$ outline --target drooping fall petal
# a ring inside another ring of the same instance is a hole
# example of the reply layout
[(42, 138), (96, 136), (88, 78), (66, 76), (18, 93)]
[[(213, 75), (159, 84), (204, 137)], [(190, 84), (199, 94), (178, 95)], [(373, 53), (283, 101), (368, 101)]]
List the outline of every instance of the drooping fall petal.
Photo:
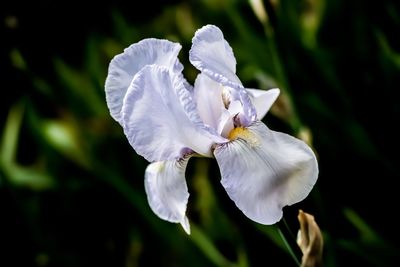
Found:
[(149, 204), (154, 213), (162, 219), (171, 222), (180, 223), (186, 232), (190, 235), (190, 228), (188, 220), (185, 214), (189, 195), (185, 179), (185, 171), (189, 157), (177, 160), (156, 162), (150, 164), (147, 168), (145, 174), (145, 188)]
[(314, 153), (304, 142), (288, 135), (270, 130), (262, 122), (257, 122), (247, 128), (235, 128), (229, 135), (230, 142), (215, 147), (214, 154), (220, 168), (222, 178), (221, 182), (229, 196), (246, 216), (259, 223), (266, 224), (274, 224), (282, 218), (282, 208), (287, 205), (291, 205), (302, 200), (308, 195), (316, 181), (318, 174), (318, 167)]

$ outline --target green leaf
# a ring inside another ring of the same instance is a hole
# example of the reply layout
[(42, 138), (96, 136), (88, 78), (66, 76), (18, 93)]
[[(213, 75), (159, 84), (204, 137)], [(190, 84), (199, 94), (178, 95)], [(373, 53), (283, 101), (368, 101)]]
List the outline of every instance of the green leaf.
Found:
[(7, 118), (2, 137), (1, 141), (0, 150), (0, 161), (4, 164), (9, 164), (15, 160), (17, 151), (17, 147), (19, 132), (21, 127), (24, 110), (24, 105), (21, 103), (15, 105), (10, 109), (9, 114)]
[(90, 81), (90, 80), (86, 73), (76, 70), (69, 66), (60, 59), (55, 59), (54, 63), (55, 69), (59, 77), (61, 82), (65, 87), (67, 93), (66, 97), (68, 97), (72, 107), (76, 110), (84, 108), (94, 114), (101, 115), (106, 114), (106, 107), (105, 100), (98, 95), (96, 91), (96, 87), (94, 83)]
[(392, 48), (389, 43), (387, 39), (381, 31), (377, 29), (375, 29), (375, 35), (377, 39), (382, 51), (384, 56), (389, 60), (399, 69), (400, 67), (400, 53), (396, 53)]
[(3, 165), (4, 173), (5, 171), (6, 175), (11, 183), (17, 186), (27, 187), (33, 190), (41, 191), (46, 189), (53, 188), (54, 184), (53, 178), (49, 174), (34, 167), (24, 167), (14, 164)]
[(354, 210), (348, 208), (344, 208), (343, 212), (345, 216), (354, 227), (358, 230), (360, 238), (365, 242), (368, 243), (379, 243), (384, 241), (379, 237), (379, 236), (373, 229), (373, 228), (366, 223)]
[(12, 49), (10, 53), (10, 59), (13, 66), (18, 69), (23, 71), (27, 70), (27, 66), (26, 62), (21, 53), (18, 49)]
[(65, 156), (83, 166), (88, 168), (89, 164), (89, 158), (84, 152), (82, 143), (78, 135), (76, 128), (73, 123), (66, 120), (42, 120), (40, 129), (45, 140), (58, 151)]
[(24, 110), (24, 105), (20, 103), (13, 106), (10, 111), (4, 128), (0, 149), (0, 166), (3, 170), (5, 175), (11, 183), (17, 186), (21, 186), (28, 187), (35, 190), (42, 190), (50, 188), (53, 186), (53, 180), (51, 176), (36, 166), (28, 166), (30, 167), (21, 166), (16, 162), (16, 158), (18, 147), (18, 141), (19, 133), (21, 128)]

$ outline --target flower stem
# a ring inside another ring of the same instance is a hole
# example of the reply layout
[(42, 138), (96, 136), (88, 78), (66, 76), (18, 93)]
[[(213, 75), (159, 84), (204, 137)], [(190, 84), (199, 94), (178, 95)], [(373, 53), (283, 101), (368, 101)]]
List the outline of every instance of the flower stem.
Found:
[(282, 218), (282, 220), (277, 223), (277, 229), (283, 241), (287, 248), (289, 253), (295, 262), (297, 266), (301, 266), (301, 260), (302, 254), (300, 249), (296, 242), (296, 239), (294, 235), (291, 231), (289, 227), (284, 218)]

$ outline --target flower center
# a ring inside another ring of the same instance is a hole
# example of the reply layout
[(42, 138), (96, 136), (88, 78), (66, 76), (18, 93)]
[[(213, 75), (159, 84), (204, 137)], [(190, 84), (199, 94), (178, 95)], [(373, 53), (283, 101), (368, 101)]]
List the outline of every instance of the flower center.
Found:
[(249, 132), (246, 128), (242, 127), (236, 127), (231, 130), (228, 135), (228, 139), (232, 141), (233, 140), (238, 139), (236, 138), (241, 138), (246, 139), (246, 137), (248, 137), (250, 133)]
[(235, 140), (239, 138), (244, 140), (249, 144), (252, 146), (258, 146), (260, 143), (256, 135), (244, 127), (235, 127), (230, 131), (228, 135), (228, 139), (231, 141)]

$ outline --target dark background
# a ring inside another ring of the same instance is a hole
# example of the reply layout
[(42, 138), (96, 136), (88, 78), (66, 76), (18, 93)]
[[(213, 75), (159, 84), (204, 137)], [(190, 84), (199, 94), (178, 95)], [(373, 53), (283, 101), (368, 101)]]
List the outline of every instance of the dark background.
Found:
[(197, 230), (188, 238), (179, 226), (159, 220), (148, 207), (143, 186), (143, 172), (148, 162), (136, 155), (123, 135), (122, 128), (109, 116), (104, 97), (104, 83), (110, 59), (132, 43), (148, 37), (164, 38), (180, 42), (184, 46), (179, 56), (185, 67), (185, 75), (192, 83), (197, 73), (188, 62), (188, 52), (195, 30), (206, 24), (214, 24), (221, 28), (232, 47), (238, 62), (238, 74), (245, 86), (266, 89), (279, 86), (290, 99), (294, 113), (286, 116), (276, 106), (264, 120), (270, 128), (296, 135), (310, 131), (313, 146), (319, 157), (320, 177), (311, 195), (304, 201), (284, 210), (290, 228), (294, 233), (298, 230), (297, 210), (302, 209), (314, 215), (325, 237), (324, 266), (399, 266), (398, 208), (399, 149), (398, 134), (400, 63), (400, 10), (397, 1), (338, 1), (332, 0), (264, 1), (269, 17), (268, 22), (263, 24), (256, 17), (247, 1), (205, 1), (144, 1), (139, 4), (132, 1), (117, 1), (92, 4), (68, 1), (39, 1), (26, 3), (18, 1), (1, 5), (1, 85), (0, 126), (2, 130), (0, 151), (0, 266), (230, 266), (283, 266), (295, 266), (272, 226), (260, 226), (251, 222), (237, 210), (220, 185), (218, 167), (212, 159), (191, 160), (187, 173), (190, 193), (189, 218)]

